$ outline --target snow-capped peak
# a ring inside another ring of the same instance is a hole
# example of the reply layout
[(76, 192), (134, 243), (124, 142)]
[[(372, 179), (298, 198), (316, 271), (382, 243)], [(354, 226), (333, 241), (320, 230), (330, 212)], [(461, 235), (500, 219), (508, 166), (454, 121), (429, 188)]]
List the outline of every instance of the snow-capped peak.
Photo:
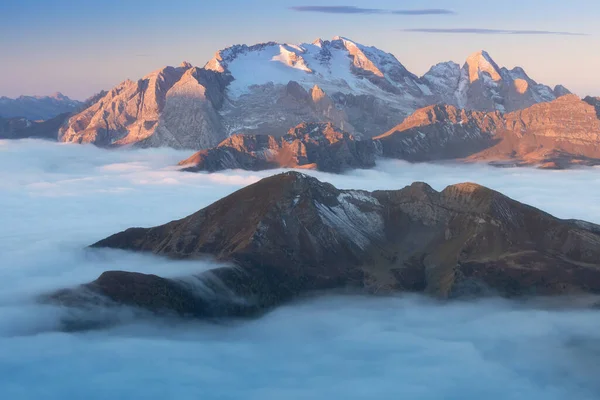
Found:
[(365, 46), (345, 37), (336, 36), (330, 41), (318, 39), (311, 43), (293, 44), (269, 42), (252, 46), (236, 45), (217, 52), (214, 58), (207, 63), (204, 68), (229, 75), (234, 79), (228, 89), (230, 96), (234, 99), (248, 92), (253, 86), (266, 84), (270, 82), (276, 85), (285, 85), (290, 81), (296, 81), (307, 90), (316, 84), (328, 91), (347, 93), (373, 94), (383, 91), (384, 95), (414, 92), (418, 95), (422, 94), (416, 82), (418, 78), (407, 71), (395, 57), (374, 47)]

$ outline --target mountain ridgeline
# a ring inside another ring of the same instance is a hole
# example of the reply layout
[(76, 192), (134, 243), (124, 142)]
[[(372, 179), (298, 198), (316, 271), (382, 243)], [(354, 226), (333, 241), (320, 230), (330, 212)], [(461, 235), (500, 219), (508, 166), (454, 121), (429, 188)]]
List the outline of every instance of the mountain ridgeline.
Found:
[(392, 55), (373, 47), (365, 46), (343, 37), (335, 37), (331, 41), (319, 39), (311, 43), (293, 45), (270, 42), (251, 46), (238, 45), (219, 51), (202, 69), (183, 62), (179, 67), (166, 67), (152, 73), (137, 81), (127, 80), (115, 87), (89, 107), (71, 118), (61, 129), (59, 139), (66, 142), (91, 143), (106, 147), (132, 145), (155, 147), (164, 146), (185, 149), (201, 150), (213, 147), (235, 134), (283, 136), (292, 128), (303, 123), (330, 123), (357, 138), (368, 139), (391, 130), (419, 108), (441, 103), (471, 111), (510, 113), (539, 103), (551, 101), (569, 92), (563, 87), (550, 88), (533, 80), (520, 67), (510, 70), (498, 66), (486, 52), (478, 52), (469, 57), (463, 66), (450, 62), (436, 65), (421, 78), (410, 72)]
[(181, 315), (200, 318), (240, 317), (258, 314), (298, 297), (317, 291), (342, 289), (374, 294), (417, 292), (444, 299), (496, 295), (511, 297), (543, 295), (600, 294), (600, 226), (577, 220), (561, 220), (532, 207), (520, 203), (490, 189), (471, 183), (452, 185), (439, 192), (424, 183), (416, 183), (399, 190), (369, 192), (339, 189), (297, 172), (288, 172), (266, 178), (240, 190), (185, 218), (152, 228), (132, 228), (102, 240), (91, 246), (152, 253), (179, 260), (209, 257), (225, 265), (187, 279), (168, 279), (153, 275), (118, 271), (106, 271), (94, 282), (54, 293), (45, 300), (68, 306), (85, 308), (97, 304), (134, 306), (156, 312), (174, 312)]
[(0, 97), (0, 118), (7, 119), (26, 119), (32, 121), (39, 121), (52, 119), (61, 114), (66, 114), (78, 112), (86, 103), (73, 100), (59, 92), (47, 96), (21, 96), (14, 99), (6, 97)]

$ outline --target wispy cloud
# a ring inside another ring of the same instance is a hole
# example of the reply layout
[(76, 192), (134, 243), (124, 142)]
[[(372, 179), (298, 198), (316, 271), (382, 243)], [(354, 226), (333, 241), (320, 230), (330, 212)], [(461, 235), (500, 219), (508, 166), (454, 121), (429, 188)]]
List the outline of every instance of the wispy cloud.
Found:
[(302, 12), (314, 12), (334, 14), (383, 14), (406, 15), (441, 15), (454, 14), (454, 11), (446, 9), (423, 9), (401, 10), (378, 9), (370, 8), (364, 8), (352, 6), (295, 6), (289, 8), (295, 11)]
[(451, 10), (445, 9), (418, 9), (414, 10), (391, 10), (387, 11), (387, 13), (399, 15), (444, 15), (455, 14), (455, 12)]
[(468, 34), (493, 35), (497, 34), (510, 35), (552, 35), (575, 36), (584, 36), (588, 34), (582, 33), (558, 31), (534, 30), (515, 30), (493, 29), (465, 28), (412, 28), (410, 29), (402, 29), (402, 31), (409, 32), (432, 33)]

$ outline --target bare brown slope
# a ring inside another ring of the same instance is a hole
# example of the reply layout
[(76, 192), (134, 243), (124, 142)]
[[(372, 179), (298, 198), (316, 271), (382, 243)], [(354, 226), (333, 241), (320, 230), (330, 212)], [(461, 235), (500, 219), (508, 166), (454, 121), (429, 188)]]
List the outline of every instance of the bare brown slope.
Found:
[(104, 295), (115, 302), (143, 307), (153, 310), (166, 309), (200, 317), (242, 315), (264, 310), (311, 291), (341, 288), (352, 288), (370, 293), (424, 292), (441, 297), (472, 295), (479, 296), (489, 292), (507, 296), (600, 293), (600, 227), (584, 222), (559, 220), (541, 211), (510, 199), (497, 192), (472, 183), (453, 185), (439, 193), (424, 183), (416, 183), (400, 190), (369, 192), (341, 190), (300, 173), (290, 172), (263, 179), (187, 217), (158, 227), (129, 229), (98, 242), (94, 246), (149, 252), (178, 259), (191, 259), (208, 256), (236, 264), (236, 268), (219, 268), (199, 277), (208, 281), (211, 293), (192, 293), (179, 283), (162, 278), (124, 272), (106, 272), (96, 281), (84, 287), (58, 293), (53, 298), (68, 305), (88, 302), (82, 291)]

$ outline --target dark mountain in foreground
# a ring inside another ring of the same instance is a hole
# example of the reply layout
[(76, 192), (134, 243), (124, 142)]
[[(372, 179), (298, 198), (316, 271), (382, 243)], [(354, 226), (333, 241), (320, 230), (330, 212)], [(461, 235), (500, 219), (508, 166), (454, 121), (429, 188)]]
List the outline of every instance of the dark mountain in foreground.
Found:
[(284, 137), (276, 137), (268, 135), (234, 135), (220, 143), (217, 147), (197, 152), (191, 157), (179, 164), (188, 167), (184, 170), (193, 172), (198, 171), (217, 171), (227, 169), (261, 170), (279, 168), (314, 168), (324, 171), (338, 173), (351, 168), (369, 168), (375, 166), (375, 143), (371, 141), (356, 141), (352, 135), (336, 129), (331, 123), (303, 123), (290, 130)]
[[(391, 130), (371, 140), (349, 142), (356, 148), (361, 148), (361, 155), (372, 157), (380, 156), (417, 162), (452, 160), (488, 162), (500, 166), (534, 166), (557, 169), (580, 165), (600, 165), (600, 102), (594, 98), (579, 99), (576, 95), (565, 95), (553, 101), (534, 105), (526, 109), (506, 114), (498, 112), (487, 112), (463, 110), (447, 105), (435, 105), (419, 109)], [(226, 140), (217, 148), (203, 151), (186, 161), (194, 164), (193, 171), (204, 170), (211, 171), (230, 168), (263, 169), (278, 167), (296, 167), (303, 164), (272, 162), (266, 164), (237, 162), (233, 161), (249, 158), (265, 159), (280, 152), (275, 139), (264, 140), (262, 145), (253, 147), (237, 146), (233, 157)], [(336, 164), (335, 158), (324, 149), (329, 148), (328, 142), (319, 141), (312, 144), (313, 153), (319, 153), (321, 162), (316, 164), (315, 168), (331, 172), (339, 172), (322, 166), (327, 166), (326, 157), (331, 157), (331, 163)], [(258, 155), (254, 148), (264, 152)], [(248, 140), (244, 136), (235, 140)], [(348, 168), (353, 167), (352, 163), (346, 163)], [(364, 163), (359, 167), (369, 167)]]
[(554, 295), (600, 292), (600, 226), (580, 221), (559, 219), (486, 188), (472, 183), (456, 184), (438, 192), (424, 183), (416, 183), (399, 190), (370, 192), (337, 189), (331, 185), (296, 172), (289, 172), (267, 178), (244, 188), (185, 218), (152, 228), (132, 228), (96, 243), (93, 247), (148, 252), (176, 259), (213, 258), (236, 266), (218, 268), (200, 275), (195, 285), (188, 280), (172, 280), (150, 275), (117, 271), (103, 273), (96, 281), (78, 288), (65, 290), (52, 295), (51, 299), (62, 304), (82, 306), (103, 298), (118, 303), (156, 311), (167, 310), (195, 317), (243, 316), (258, 313), (310, 292), (343, 288), (378, 294), (421, 292), (442, 298), (496, 294), (503, 296)]
[(13, 118), (22, 118), (34, 121), (52, 119), (61, 114), (79, 112), (84, 103), (74, 100), (58, 92), (49, 96), (23, 96), (13, 99), (5, 97), (0, 97), (0, 117), (8, 119)]

